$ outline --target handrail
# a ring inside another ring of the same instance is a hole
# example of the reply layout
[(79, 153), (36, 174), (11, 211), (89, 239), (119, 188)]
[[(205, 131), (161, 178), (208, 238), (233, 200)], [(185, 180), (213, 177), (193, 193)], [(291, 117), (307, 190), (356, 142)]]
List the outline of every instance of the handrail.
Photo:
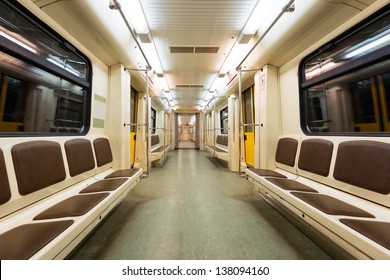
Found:
[[(146, 170), (146, 174), (145, 178), (149, 176), (150, 168), (151, 162), (150, 164), (149, 149), (149, 112), (151, 105), (149, 101), (150, 96), (149, 95), (149, 86), (148, 82), (149, 78), (149, 72), (151, 68), (145, 56), (144, 57), (149, 65), (146, 65), (146, 69), (139, 69), (125, 68), (123, 69), (129, 73), (130, 70), (137, 71), (145, 71), (146, 77), (145, 76), (146, 90), (146, 116), (145, 118), (146, 120), (144, 124), (140, 124), (134, 123), (124, 124), (124, 126), (145, 126), (145, 134), (147, 150), (146, 156), (147, 166)], [(133, 35), (134, 36), (129, 25), (122, 12), (120, 6), (116, 0), (114, 0), (115, 4), (119, 7), (119, 10), (129, 29)], [(144, 55), (141, 48), (140, 47), (137, 40), (135, 39), (139, 48), (140, 49), (142, 54)]]
[[(165, 146), (166, 148), (166, 141), (165, 143), (166, 136), (165, 134), (167, 130), (165, 128), (165, 118), (163, 122), (164, 127), (160, 128), (156, 127), (151, 127), (151, 129), (162, 130), (163, 130), (163, 148), (164, 146), (163, 153), (163, 157), (165, 160), (166, 156), (166, 151)], [(166, 103), (167, 101), (169, 107), (170, 107), (172, 111), (174, 111), (168, 99), (164, 96), (151, 96), (151, 98), (157, 98), (161, 99), (166, 100)], [(165, 107), (164, 110), (165, 112)]]
[[(214, 128), (210, 130), (206, 130), (205, 128), (204, 132), (209, 131), (214, 131), (214, 146), (216, 146), (216, 138), (215, 131), (223, 129), (224, 128), (215, 128), (216, 120), (216, 102), (214, 102), (214, 120)], [(204, 108), (208, 107), (209, 104), (215, 99), (228, 98), (228, 96), (213, 96), (209, 101), (204, 107)], [(216, 153), (214, 149), (214, 157)], [(206, 133), (204, 134), (205, 138), (206, 138)]]
[(256, 126), (254, 127), (258, 126), (262, 126), (262, 124), (240, 124), (240, 126), (251, 127)]
[(124, 126), (132, 126), (130, 127), (139, 126), (144, 126), (147, 124), (143, 123), (145, 124), (131, 123), (127, 123), (129, 124), (124, 123)]
[(229, 98), (226, 96), (213, 96), (209, 101), (204, 107), (204, 108), (208, 107), (208, 106), (212, 100), (216, 99), (225, 98)]
[[(242, 124), (242, 71), (241, 73), (242, 69), (240, 65), (237, 69), (238, 69), (239, 90), (239, 105), (238, 103), (239, 109), (239, 124)], [(238, 130), (239, 136), (239, 141), (238, 139), (239, 145), (239, 154), (238, 173), (240, 177), (241, 175), (241, 150), (242, 142), (241, 144), (242, 132), (242, 126), (239, 126), (239, 132)]]
[[(130, 25), (123, 12), (120, 4), (117, 0), (113, 0), (113, 1), (115, 4), (115, 9), (119, 10), (120, 14), (126, 25), (128, 29), (136, 43), (138, 48), (140, 51), (147, 64), (147, 67), (145, 68), (149, 69), (150, 65), (150, 64), (138, 41), (136, 36), (133, 31), (133, 30)], [(146, 80), (148, 80), (147, 78)]]

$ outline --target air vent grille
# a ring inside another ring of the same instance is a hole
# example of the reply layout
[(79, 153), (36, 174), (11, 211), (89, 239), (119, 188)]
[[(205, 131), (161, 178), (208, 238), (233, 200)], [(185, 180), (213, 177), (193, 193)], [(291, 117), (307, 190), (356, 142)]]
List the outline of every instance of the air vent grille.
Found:
[(176, 88), (204, 88), (204, 85), (200, 84), (178, 84), (177, 83)]
[(170, 46), (170, 52), (173, 53), (193, 53), (194, 51), (194, 47), (175, 46)]
[(174, 54), (192, 53), (205, 54), (205, 53), (214, 54), (218, 53), (219, 47), (217, 46), (170, 46), (170, 52)]
[(219, 47), (195, 47), (195, 53), (218, 53)]

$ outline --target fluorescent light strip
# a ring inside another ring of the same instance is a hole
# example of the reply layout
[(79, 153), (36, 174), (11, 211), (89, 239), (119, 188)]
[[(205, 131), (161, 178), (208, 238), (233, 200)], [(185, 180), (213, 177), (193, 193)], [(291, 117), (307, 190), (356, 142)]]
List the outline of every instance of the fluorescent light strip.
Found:
[[(131, 22), (132, 26), (135, 30), (141, 42), (142, 48), (150, 64), (155, 73), (159, 74), (163, 74), (163, 69), (154, 43), (151, 36), (150, 32), (141, 4), (139, 0), (121, 0), (120, 2), (121, 8), (126, 18)], [(161, 87), (165, 90), (169, 90), (169, 86), (165, 78), (165, 82), (160, 79), (159, 83)], [(143, 36), (147, 35), (149, 40), (142, 40)]]
[(128, 20), (130, 20), (133, 26), (137, 33), (141, 34), (145, 34), (149, 33), (149, 29), (146, 21), (142, 7), (139, 0), (121, 0), (120, 3), (122, 9)]
[(380, 38), (379, 39), (369, 43), (351, 52), (346, 54), (343, 58), (347, 59), (355, 57), (366, 52), (370, 50), (373, 51), (390, 43), (390, 34), (387, 34), (387, 35)]
[(255, 34), (260, 27), (275, 9), (282, 1), (278, 0), (272, 0), (274, 1), (266, 0), (259, 0), (256, 6), (250, 16), (243, 30), (243, 34)]
[(0, 35), (15, 43), (20, 46), (27, 50), (36, 54), (39, 53), (35, 49), (31, 47), (17, 39), (0, 30)]

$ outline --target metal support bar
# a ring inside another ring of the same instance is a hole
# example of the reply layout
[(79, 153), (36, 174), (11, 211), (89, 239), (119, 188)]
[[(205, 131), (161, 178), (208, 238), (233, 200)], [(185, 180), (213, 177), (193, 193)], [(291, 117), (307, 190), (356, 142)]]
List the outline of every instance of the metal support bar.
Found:
[(148, 71), (148, 69), (134, 68), (124, 68), (124, 71), (129, 71), (127, 72), (132, 71), (139, 71), (144, 72)]
[[(165, 150), (166, 145), (165, 140), (166, 136), (165, 133), (167, 130), (165, 129), (165, 115), (164, 118), (163, 125), (164, 127), (162, 128), (152, 128), (155, 129), (159, 129), (163, 130), (163, 148), (164, 146), (163, 154), (164, 159), (166, 156), (166, 148)], [(165, 100), (168, 104), (172, 111), (173, 111), (173, 109), (169, 101), (166, 97), (162, 96), (152, 96), (152, 98), (157, 98)]]
[(261, 126), (261, 124), (240, 124), (240, 126), (251, 127)]
[[(241, 70), (242, 72), (241, 66), (239, 66), (238, 69), (239, 90), (239, 124), (242, 124), (242, 75)], [(239, 125), (239, 166), (239, 171), (238, 173), (240, 177), (241, 175), (241, 150), (242, 142), (241, 144), (242, 132), (242, 127), (243, 126)]]
[(263, 69), (261, 68), (257, 68), (259, 69), (242, 69), (241, 72), (250, 72), (259, 71)]
[[(214, 102), (214, 120), (214, 126), (213, 128), (208, 130), (204, 130), (205, 132), (209, 131), (214, 131), (214, 147), (216, 146), (216, 136), (215, 134), (216, 130), (220, 130), (223, 128), (215, 128), (216, 122), (216, 102)], [(228, 98), (228, 96), (213, 96), (205, 106), (204, 108), (205, 108), (215, 99)], [(205, 138), (206, 140), (206, 133), (204, 133)], [(214, 148), (214, 155), (215, 157), (215, 150)]]
[(209, 102), (203, 107), (206, 108), (210, 103), (210, 102), (214, 100), (215, 99), (227, 98), (227, 96), (215, 96), (213, 97), (209, 100)]
[(147, 63), (146, 68), (146, 69), (124, 68), (125, 71), (141, 71), (146, 73), (146, 77), (145, 81), (146, 85), (146, 119), (144, 124), (140, 124), (134, 123), (124, 124), (124, 126), (145, 126), (145, 134), (147, 150), (146, 157), (147, 165), (146, 163), (147, 168), (145, 177), (149, 177), (150, 162), (149, 151), (150, 153), (149, 144), (149, 113), (150, 109), (149, 94), (149, 86), (148, 82), (149, 78), (149, 72), (151, 69), (151, 67), (140, 46), (135, 36), (132, 31), (130, 26), (127, 21), (120, 7), (120, 6), (116, 0), (114, 0), (115, 4), (119, 7), (119, 10), (129, 30), (132, 34), (143, 56)]
[(149, 153), (150, 153), (149, 140), (149, 128), (150, 130), (149, 123), (149, 112), (151, 107), (149, 93), (149, 87), (148, 82), (149, 76), (150, 66), (147, 66), (148, 70), (146, 72), (146, 120), (145, 122), (146, 126), (145, 133), (147, 149), (146, 158), (147, 156), (147, 170), (146, 175), (149, 176), (150, 168), (151, 165)]
[(147, 66), (146, 66), (148, 70), (145, 71), (149, 71), (150, 69), (150, 64), (139, 43), (136, 36), (133, 31), (126, 17), (123, 12), (120, 4), (117, 0), (113, 0), (115, 4), (115, 8), (116, 8), (119, 10), (120, 14), (126, 25), (128, 29), (136, 43), (138, 48), (140, 51), (147, 64)]
[(157, 98), (166, 100), (168, 104), (172, 111), (174, 111), (169, 101), (166, 97), (162, 96), (150, 96), (153, 98)]
[(134, 127), (141, 126), (146, 126), (145, 122), (144, 124), (132, 123), (131, 123), (126, 124), (125, 122), (124, 126), (128, 126), (132, 127), (136, 126)]

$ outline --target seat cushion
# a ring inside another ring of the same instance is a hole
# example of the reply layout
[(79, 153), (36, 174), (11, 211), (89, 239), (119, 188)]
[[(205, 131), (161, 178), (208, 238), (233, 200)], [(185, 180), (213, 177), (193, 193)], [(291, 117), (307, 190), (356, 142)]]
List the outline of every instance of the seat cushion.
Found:
[(101, 180), (92, 184), (80, 191), (80, 193), (90, 193), (106, 191), (111, 191), (115, 190), (120, 186), (126, 182), (128, 180), (125, 178), (117, 178), (119, 179), (115, 179)]
[(359, 208), (337, 199), (327, 195), (321, 194), (297, 192), (292, 192), (292, 194), (316, 208), (330, 215), (336, 215), (353, 216), (360, 217), (375, 218), (375, 216)]
[(106, 197), (110, 194), (107, 193), (96, 193), (98, 194), (79, 195), (73, 196), (66, 199), (56, 204), (34, 217), (34, 220), (50, 219), (57, 218), (70, 217), (81, 216), (85, 214), (89, 211)]
[(95, 163), (91, 144), (89, 140), (83, 139), (72, 139), (65, 142), (65, 148), (69, 169), (70, 174), (72, 177), (85, 172), (91, 170), (95, 167)]
[(390, 223), (374, 221), (363, 220), (343, 219), (339, 220), (346, 225), (378, 243), (389, 250), (390, 250)]
[(275, 157), (276, 162), (284, 164), (293, 167), (295, 164), (296, 153), (298, 145), (298, 141), (296, 139), (290, 138), (282, 138), (280, 139), (279, 139), (276, 152)]
[(390, 144), (376, 141), (366, 141), (360, 140), (358, 141), (350, 141), (344, 142), (339, 145), (336, 160), (334, 171), (334, 178), (341, 181), (372, 191), (382, 194), (390, 194)]
[(320, 175), (325, 177), (329, 175), (330, 166), (332, 157), (333, 147), (333, 143), (330, 141), (322, 139), (308, 139), (303, 141), (302, 141), (300, 153), (298, 163), (298, 167), (303, 170)]
[(266, 180), (267, 180), (279, 187), (286, 190), (302, 191), (307, 192), (318, 192), (314, 189), (309, 187), (308, 186), (296, 181), (288, 179), (278, 178), (266, 178)]
[(14, 145), (12, 149), (12, 155), (15, 171), (17, 181), (20, 194), (26, 195), (62, 181), (65, 180), (66, 176), (64, 164), (60, 144), (52, 141), (31, 141)]
[(274, 177), (283, 178), (287, 178), (286, 176), (272, 170), (264, 169), (260, 169), (251, 167), (247, 169), (251, 170), (250, 171), (260, 176), (265, 177)]
[(124, 177), (131, 177), (140, 170), (138, 168), (134, 168), (132, 169), (125, 169), (116, 171), (112, 173), (105, 177), (105, 179), (113, 178)]
[(94, 151), (95, 149), (95, 151), (97, 166), (100, 167), (104, 165), (112, 162), (113, 160), (112, 154), (110, 146), (108, 139), (104, 138), (98, 138), (93, 141)]
[(30, 258), (60, 234), (73, 224), (73, 220), (65, 220), (61, 221), (27, 224), (16, 227), (4, 233), (0, 234), (0, 260), (25, 260)]

